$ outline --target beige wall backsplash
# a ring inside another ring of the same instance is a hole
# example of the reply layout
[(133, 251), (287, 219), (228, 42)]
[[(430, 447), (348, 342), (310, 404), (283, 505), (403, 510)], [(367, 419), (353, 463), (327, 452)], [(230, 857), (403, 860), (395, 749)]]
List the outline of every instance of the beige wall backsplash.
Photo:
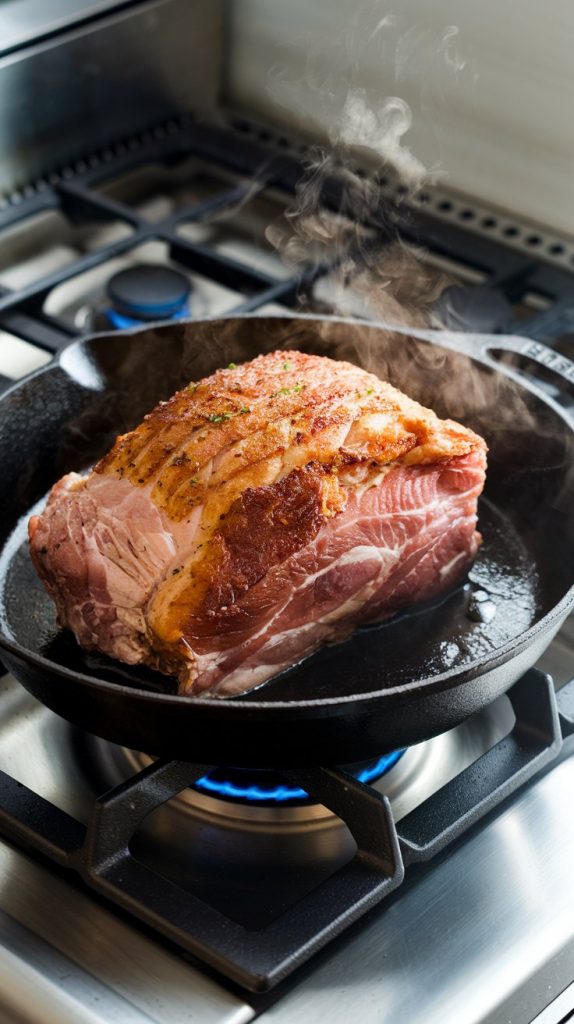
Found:
[[(315, 134), (362, 144), (373, 138), (378, 160), (398, 154), (406, 173), (422, 165), (447, 186), (565, 233), (574, 233), (574, 2), (567, 0), (406, 0), (393, 4), (369, 0), (236, 0), (230, 5), (226, 97), (234, 106), (251, 110), (263, 118)], [(404, 104), (387, 101), (397, 96)]]

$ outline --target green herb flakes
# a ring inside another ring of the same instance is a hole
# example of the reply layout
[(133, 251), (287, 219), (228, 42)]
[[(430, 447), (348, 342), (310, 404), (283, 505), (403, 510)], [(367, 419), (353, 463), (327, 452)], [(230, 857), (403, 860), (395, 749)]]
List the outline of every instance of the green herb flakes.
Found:
[(231, 413), (224, 412), (219, 414), (211, 414), (208, 418), (209, 422), (216, 423), (222, 422), (231, 418)]
[(298, 394), (308, 386), (302, 383), (298, 383), (292, 387), (286, 387), (279, 390), (272, 394), (271, 399), (279, 396), (287, 396), (291, 394)]

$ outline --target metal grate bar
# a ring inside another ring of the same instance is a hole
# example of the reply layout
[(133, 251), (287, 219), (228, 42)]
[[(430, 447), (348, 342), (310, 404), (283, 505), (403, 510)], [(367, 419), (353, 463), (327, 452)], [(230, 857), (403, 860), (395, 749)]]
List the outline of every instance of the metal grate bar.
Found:
[[(120, 239), (102, 249), (96, 250), (85, 255), (51, 274), (39, 279), (20, 290), (0, 297), (0, 315), (5, 311), (19, 307), (28, 308), (40, 305), (52, 289), (68, 280), (124, 253), (134, 247), (134, 241), (132, 236), (125, 239)], [(138, 236), (138, 243), (153, 237), (155, 233), (151, 228), (148, 232), (141, 231)]]
[(299, 293), (304, 286), (305, 277), (296, 277), (269, 287), (229, 310), (229, 315), (236, 315), (255, 311), (271, 303), (279, 303), (283, 306), (291, 307), (296, 305)]
[(81, 220), (90, 220), (106, 222), (116, 220), (121, 220), (138, 228), (145, 229), (149, 227), (149, 222), (128, 205), (91, 191), (81, 184), (67, 183), (58, 186), (56, 190), (63, 212), (73, 219)]
[(71, 339), (78, 336), (78, 332), (74, 330), (67, 324), (53, 318), (48, 318), (38, 314), (33, 316), (25, 312), (21, 312), (16, 309), (9, 312), (0, 318), (0, 327), (5, 330), (49, 352), (56, 352)]
[(271, 922), (258, 929), (247, 929), (215, 909), (197, 892), (189, 892), (137, 860), (130, 852), (130, 840), (146, 816), (201, 777), (208, 768), (181, 762), (157, 761), (96, 800), (87, 829), (68, 815), (0, 772), (0, 834), (78, 871), (92, 888), (238, 983), (256, 992), (272, 988), (355, 920), (395, 890), (403, 880), (403, 863), (426, 859), (441, 851), (559, 755), (564, 738), (570, 744), (573, 682), (560, 692), (560, 723), (551, 679), (532, 669), (508, 692), (517, 719), (510, 734), (395, 826), (388, 800), (341, 769), (284, 769), (279, 772), (346, 823), (358, 846), (354, 858)]
[(161, 232), (161, 237), (169, 241), (171, 258), (192, 270), (235, 290), (249, 292), (255, 289), (268, 288), (278, 283), (276, 278), (263, 272), (247, 266), (223, 254), (210, 249), (204, 245), (193, 243), (172, 233)]
[[(301, 148), (281, 151), (269, 145), (269, 136), (258, 138), (248, 133), (195, 122), (185, 117), (96, 154), (28, 189), (0, 209), (0, 230), (41, 212), (55, 209), (79, 223), (119, 221), (131, 227), (131, 235), (86, 255), (16, 292), (0, 292), (0, 322), (6, 328), (8, 313), (24, 313), (28, 319), (12, 321), (11, 331), (34, 340), (30, 319), (42, 320), (38, 344), (53, 351), (74, 332), (41, 311), (42, 303), (53, 288), (154, 238), (166, 242), (173, 261), (246, 295), (236, 308), (248, 312), (275, 300), (287, 306), (296, 305), (302, 281), (294, 276), (286, 282), (204, 245), (194, 244), (176, 231), (179, 223), (204, 220), (232, 209), (268, 187), (282, 190), (290, 198), (303, 172)], [(528, 254), (496, 237), (469, 231), (465, 225), (452, 220), (431, 212), (429, 202), (409, 206), (399, 195), (385, 190), (381, 210), (364, 223), (375, 230), (374, 246), (381, 246), (398, 236), (434, 254), (484, 275), (485, 279), (474, 299), (463, 305), (461, 328), (478, 328), (472, 319), (493, 293), (500, 297), (491, 319), (481, 323), (479, 329), (517, 331), (546, 338), (572, 329), (571, 310), (574, 306), (574, 269), (544, 261), (533, 248)], [(127, 204), (107, 196), (95, 187), (132, 169), (155, 162), (168, 165), (190, 156), (243, 178), (208, 199), (176, 211), (161, 221), (152, 223)], [(349, 205), (339, 180), (329, 179), (323, 185), (324, 206), (341, 213)], [(512, 307), (529, 291), (548, 298), (548, 310), (522, 309), (519, 318)], [(322, 267), (313, 272), (316, 277), (332, 268)], [(477, 287), (464, 285), (466, 292), (477, 292)], [(346, 214), (355, 217), (351, 206)]]

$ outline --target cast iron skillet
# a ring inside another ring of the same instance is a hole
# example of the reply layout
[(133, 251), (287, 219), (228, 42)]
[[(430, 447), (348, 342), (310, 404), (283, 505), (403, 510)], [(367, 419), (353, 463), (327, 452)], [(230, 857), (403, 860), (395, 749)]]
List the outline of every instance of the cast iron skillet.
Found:
[[(556, 377), (574, 380), (574, 365), (529, 340), (402, 330), (336, 319), (235, 317), (96, 336), (69, 344), (57, 361), (13, 387), (0, 401), (0, 476), (5, 494), (0, 515), (0, 606), (2, 658), (22, 685), (57, 713), (89, 732), (149, 753), (202, 763), (265, 766), (352, 763), (427, 738), (455, 725), (508, 689), (540, 656), (574, 604), (574, 425), (556, 400), (520, 376), (520, 359), (549, 365)], [(29, 514), (63, 472), (85, 469), (108, 449), (117, 434), (137, 424), (148, 410), (183, 384), (232, 361), (237, 363), (278, 347), (300, 349), (357, 361), (380, 374), (438, 412), (461, 420), (485, 436), (490, 447), (488, 481), (479, 516), (484, 542), (468, 583), (442, 601), (381, 626), (360, 630), (344, 644), (328, 647), (240, 700), (197, 699), (177, 697), (169, 680), (147, 670), (133, 669), (81, 651), (71, 636), (57, 629), (51, 604), (30, 563), (24, 532)]]

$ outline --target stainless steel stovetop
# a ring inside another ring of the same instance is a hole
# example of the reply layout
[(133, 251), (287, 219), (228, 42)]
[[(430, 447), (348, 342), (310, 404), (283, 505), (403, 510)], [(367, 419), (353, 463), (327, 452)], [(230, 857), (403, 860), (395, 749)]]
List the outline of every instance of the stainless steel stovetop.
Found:
[[(574, 874), (574, 817), (570, 812), (574, 787), (574, 757), (567, 757), (516, 795), (444, 855), (409, 872), (400, 890), (323, 952), (272, 998), (241, 995), (164, 942), (103, 904), (70, 877), (4, 843), (0, 844), (0, 967), (0, 1021), (59, 1022), (176, 1022), (247, 1021), (260, 1014), (265, 1021), (305, 1022), (320, 1018), (343, 1024), (359, 1012), (363, 1024), (449, 1024), (528, 1024), (559, 1024), (574, 1005)], [(31, 698), (9, 675), (0, 684), (0, 768), (82, 821), (86, 816), (97, 776), (114, 782), (135, 768), (128, 753), (96, 739), (78, 737), (73, 728)], [(290, 846), (296, 862), (342, 842), (340, 823), (315, 808), (286, 811), (241, 809), (228, 816), (227, 804), (197, 796), (190, 806), (168, 806), (150, 830), (154, 838), (171, 830), (174, 862), (206, 829), (223, 837), (239, 827), (245, 835), (264, 832), (271, 855)], [(398, 819), (507, 731), (509, 708), (504, 697), (485, 713), (449, 734), (410, 750), (378, 785), (389, 795)], [(560, 682), (567, 678), (574, 653), (574, 623), (570, 620), (543, 660), (541, 667), (553, 669)]]

